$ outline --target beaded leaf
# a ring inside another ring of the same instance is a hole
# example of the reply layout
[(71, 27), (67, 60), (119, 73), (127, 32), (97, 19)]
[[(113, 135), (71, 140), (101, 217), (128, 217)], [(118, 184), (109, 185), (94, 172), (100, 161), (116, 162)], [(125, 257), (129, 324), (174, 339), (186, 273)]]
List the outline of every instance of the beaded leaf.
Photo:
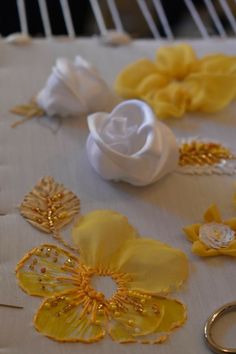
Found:
[(179, 165), (182, 166), (190, 165), (194, 166), (198, 165), (202, 166), (203, 165), (212, 165), (220, 163), (224, 160), (228, 160), (235, 159), (236, 157), (231, 153), (229, 149), (218, 143), (210, 142), (206, 143), (201, 141), (194, 141), (182, 144), (179, 149), (180, 154), (179, 161)]
[(16, 115), (24, 117), (22, 120), (18, 121), (13, 124), (12, 125), (13, 128), (25, 122), (26, 121), (31, 119), (35, 117), (41, 117), (45, 115), (45, 111), (40, 107), (38, 105), (34, 99), (32, 99), (28, 104), (20, 105), (14, 106), (16, 107), (11, 108), (10, 112)]
[(52, 177), (43, 177), (33, 189), (32, 191), (27, 194), (19, 208), (22, 216), (31, 224), (38, 229), (47, 233), (54, 233), (62, 228), (69, 223), (70, 223), (74, 216), (80, 212), (80, 201), (78, 197), (69, 190), (65, 188), (62, 184), (57, 183)]
[(194, 138), (182, 139), (179, 140), (179, 159), (178, 166), (176, 172), (183, 174), (194, 174), (201, 175), (222, 174), (231, 175), (236, 174), (236, 153), (226, 146), (221, 143), (217, 141), (208, 140), (192, 137)]

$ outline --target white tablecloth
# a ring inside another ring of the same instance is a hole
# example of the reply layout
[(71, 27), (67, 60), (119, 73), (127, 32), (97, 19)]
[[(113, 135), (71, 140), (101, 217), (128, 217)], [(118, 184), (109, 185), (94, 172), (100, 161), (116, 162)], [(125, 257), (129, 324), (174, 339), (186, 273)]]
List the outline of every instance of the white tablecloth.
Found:
[[(0, 303), (4, 302), (23, 305), (25, 309), (21, 310), (0, 307), (0, 353), (9, 354), (55, 353), (62, 354), (73, 353), (94, 354), (99, 353), (162, 354), (199, 353), (204, 354), (209, 352), (203, 340), (203, 324), (212, 311), (226, 302), (236, 300), (235, 260), (223, 258), (201, 259), (191, 254), (190, 245), (183, 236), (182, 227), (200, 220), (205, 209), (213, 202), (217, 202), (226, 218), (236, 214), (232, 201), (235, 190), (234, 181), (236, 177), (224, 176), (191, 176), (172, 174), (154, 185), (144, 188), (137, 188), (124, 184), (109, 183), (103, 180), (91, 169), (86, 156), (85, 143), (88, 132), (86, 119), (76, 119), (34, 120), (13, 130), (10, 124), (17, 119), (8, 112), (12, 106), (26, 102), (43, 86), (53, 64), (58, 56), (73, 58), (76, 54), (80, 54), (97, 66), (110, 85), (123, 66), (134, 60), (144, 56), (154, 58), (155, 50), (163, 43), (155, 41), (137, 41), (126, 47), (116, 48), (103, 47), (94, 39), (79, 39), (75, 41), (41, 40), (34, 41), (30, 46), (15, 47), (0, 41), (0, 243)], [(78, 343), (72, 344), (61, 344), (44, 337), (34, 329), (32, 323), (33, 316), (42, 299), (27, 296), (16, 285), (14, 270), (15, 266), (21, 257), (31, 248), (45, 242), (50, 242), (49, 237), (33, 228), (18, 214), (17, 206), (25, 195), (42, 176), (50, 175), (67, 186), (80, 197), (82, 205), (82, 213), (101, 208), (114, 209), (128, 216), (130, 221), (141, 233), (168, 243), (183, 250), (188, 254), (191, 265), (191, 273), (187, 285), (175, 296), (188, 305), (188, 320), (185, 326), (173, 333), (165, 344), (157, 346), (153, 345), (118, 344), (107, 338), (96, 344), (86, 345)], [(218, 139), (236, 149), (236, 107), (232, 105), (228, 109), (216, 115), (201, 117), (197, 115), (187, 116), (182, 120), (168, 120), (168, 124), (178, 136), (199, 136)], [(236, 55), (236, 41), (232, 40), (191, 41), (199, 55), (218, 51)]]

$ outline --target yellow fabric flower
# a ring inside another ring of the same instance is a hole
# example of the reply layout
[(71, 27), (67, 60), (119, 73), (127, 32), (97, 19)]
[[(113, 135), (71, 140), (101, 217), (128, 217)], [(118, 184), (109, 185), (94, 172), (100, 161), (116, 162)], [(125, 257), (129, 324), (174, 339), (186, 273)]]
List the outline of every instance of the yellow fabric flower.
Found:
[(223, 222), (220, 213), (216, 205), (211, 205), (204, 215), (204, 224), (195, 224), (185, 227), (184, 231), (189, 241), (193, 243), (192, 252), (200, 256), (213, 256), (224, 255), (236, 257), (236, 241), (235, 237), (236, 233), (236, 218), (232, 218)]
[(183, 116), (185, 112), (201, 112), (212, 113), (224, 108), (236, 97), (236, 56), (214, 55), (205, 56), (201, 60), (197, 57), (191, 46), (185, 44), (181, 44), (173, 47), (162, 47), (158, 50), (155, 63), (147, 59), (142, 59), (129, 65), (123, 69), (116, 79), (115, 84), (115, 89), (118, 94), (126, 99), (137, 98), (144, 100), (153, 108), (158, 117), (162, 118), (171, 117), (179, 117)]
[[(58, 341), (91, 343), (100, 340), (107, 332), (112, 339), (121, 343), (131, 342), (152, 343), (158, 343), (163, 342), (171, 331), (185, 322), (186, 317), (184, 305), (178, 301), (164, 296), (181, 285), (188, 275), (188, 263), (184, 253), (158, 241), (139, 237), (138, 233), (128, 222), (127, 218), (120, 214), (109, 210), (93, 211), (80, 219), (73, 229), (73, 238), (80, 251), (80, 259), (66, 251), (54, 245), (43, 245), (32, 250), (18, 264), (16, 272), (19, 283), (23, 290), (29, 294), (45, 298), (34, 318), (34, 322), (36, 329), (45, 335)], [(92, 284), (94, 277), (111, 277), (117, 288), (112, 296), (108, 298)]]

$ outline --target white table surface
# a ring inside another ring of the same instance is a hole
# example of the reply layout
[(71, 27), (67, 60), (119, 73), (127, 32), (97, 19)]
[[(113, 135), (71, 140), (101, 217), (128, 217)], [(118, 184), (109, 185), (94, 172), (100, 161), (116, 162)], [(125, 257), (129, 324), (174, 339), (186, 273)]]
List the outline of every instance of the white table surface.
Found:
[[(43, 86), (57, 57), (62, 56), (73, 59), (76, 54), (80, 54), (97, 66), (105, 79), (110, 85), (122, 67), (132, 61), (144, 56), (154, 58), (155, 50), (164, 42), (150, 41), (137, 41), (126, 47), (110, 48), (101, 46), (96, 39), (79, 39), (75, 41), (43, 40), (34, 41), (30, 46), (13, 46), (0, 41), (0, 302), (17, 303), (24, 305), (24, 310), (0, 308), (0, 353), (9, 354), (63, 354), (72, 353), (94, 354), (98, 353), (109, 354), (151, 354), (155, 353), (164, 354), (205, 354), (209, 352), (203, 340), (203, 324), (212, 311), (226, 302), (236, 300), (235, 259), (223, 258), (201, 259), (191, 254), (190, 245), (183, 236), (182, 227), (201, 220), (204, 210), (213, 202), (217, 202), (226, 218), (236, 214), (232, 201), (235, 190), (235, 177), (225, 176), (190, 176), (174, 174), (149, 187), (136, 188), (125, 184), (118, 184), (105, 182), (91, 169), (86, 156), (85, 143), (88, 132), (86, 119), (74, 119), (34, 120), (12, 130), (11, 123), (18, 119), (9, 113), (9, 109), (16, 104), (24, 103)], [(50, 175), (67, 186), (80, 197), (82, 205), (82, 213), (97, 209), (114, 209), (128, 216), (130, 221), (141, 233), (168, 243), (185, 251), (189, 257), (191, 270), (189, 279), (185, 287), (175, 295), (188, 305), (188, 321), (184, 326), (172, 334), (167, 342), (161, 345), (117, 344), (108, 338), (92, 345), (57, 343), (39, 334), (33, 327), (32, 322), (33, 316), (42, 299), (28, 296), (20, 290), (16, 284), (14, 272), (15, 265), (28, 250), (44, 242), (50, 242), (49, 236), (41, 233), (29, 225), (19, 214), (16, 207), (37, 181), (45, 175)], [(187, 116), (182, 120), (167, 120), (167, 124), (174, 130), (177, 136), (199, 136), (217, 139), (236, 148), (236, 104), (216, 115), (201, 117), (199, 115)], [(226, 53), (236, 55), (236, 41), (232, 40), (191, 41), (199, 55), (220, 51)], [(231, 341), (236, 336), (231, 333)]]

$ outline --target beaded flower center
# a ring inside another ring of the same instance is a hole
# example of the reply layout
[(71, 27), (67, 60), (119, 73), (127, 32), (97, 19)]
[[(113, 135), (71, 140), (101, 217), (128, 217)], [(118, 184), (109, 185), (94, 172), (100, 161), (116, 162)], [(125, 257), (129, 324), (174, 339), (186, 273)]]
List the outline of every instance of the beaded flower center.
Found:
[[(127, 285), (131, 279), (128, 274), (120, 273), (105, 269), (96, 269), (90, 268), (84, 265), (80, 265), (79, 269), (77, 270), (78, 284), (79, 289), (77, 290), (83, 301), (84, 306), (88, 303), (88, 310), (94, 319), (96, 314), (104, 315), (108, 318), (113, 317), (119, 317), (121, 312), (127, 312), (127, 306), (131, 306), (140, 314), (144, 313), (144, 305), (151, 296), (128, 290)], [(114, 284), (113, 285), (115, 290), (110, 297), (106, 290), (100, 291), (94, 282), (95, 277), (100, 280), (105, 278)]]

